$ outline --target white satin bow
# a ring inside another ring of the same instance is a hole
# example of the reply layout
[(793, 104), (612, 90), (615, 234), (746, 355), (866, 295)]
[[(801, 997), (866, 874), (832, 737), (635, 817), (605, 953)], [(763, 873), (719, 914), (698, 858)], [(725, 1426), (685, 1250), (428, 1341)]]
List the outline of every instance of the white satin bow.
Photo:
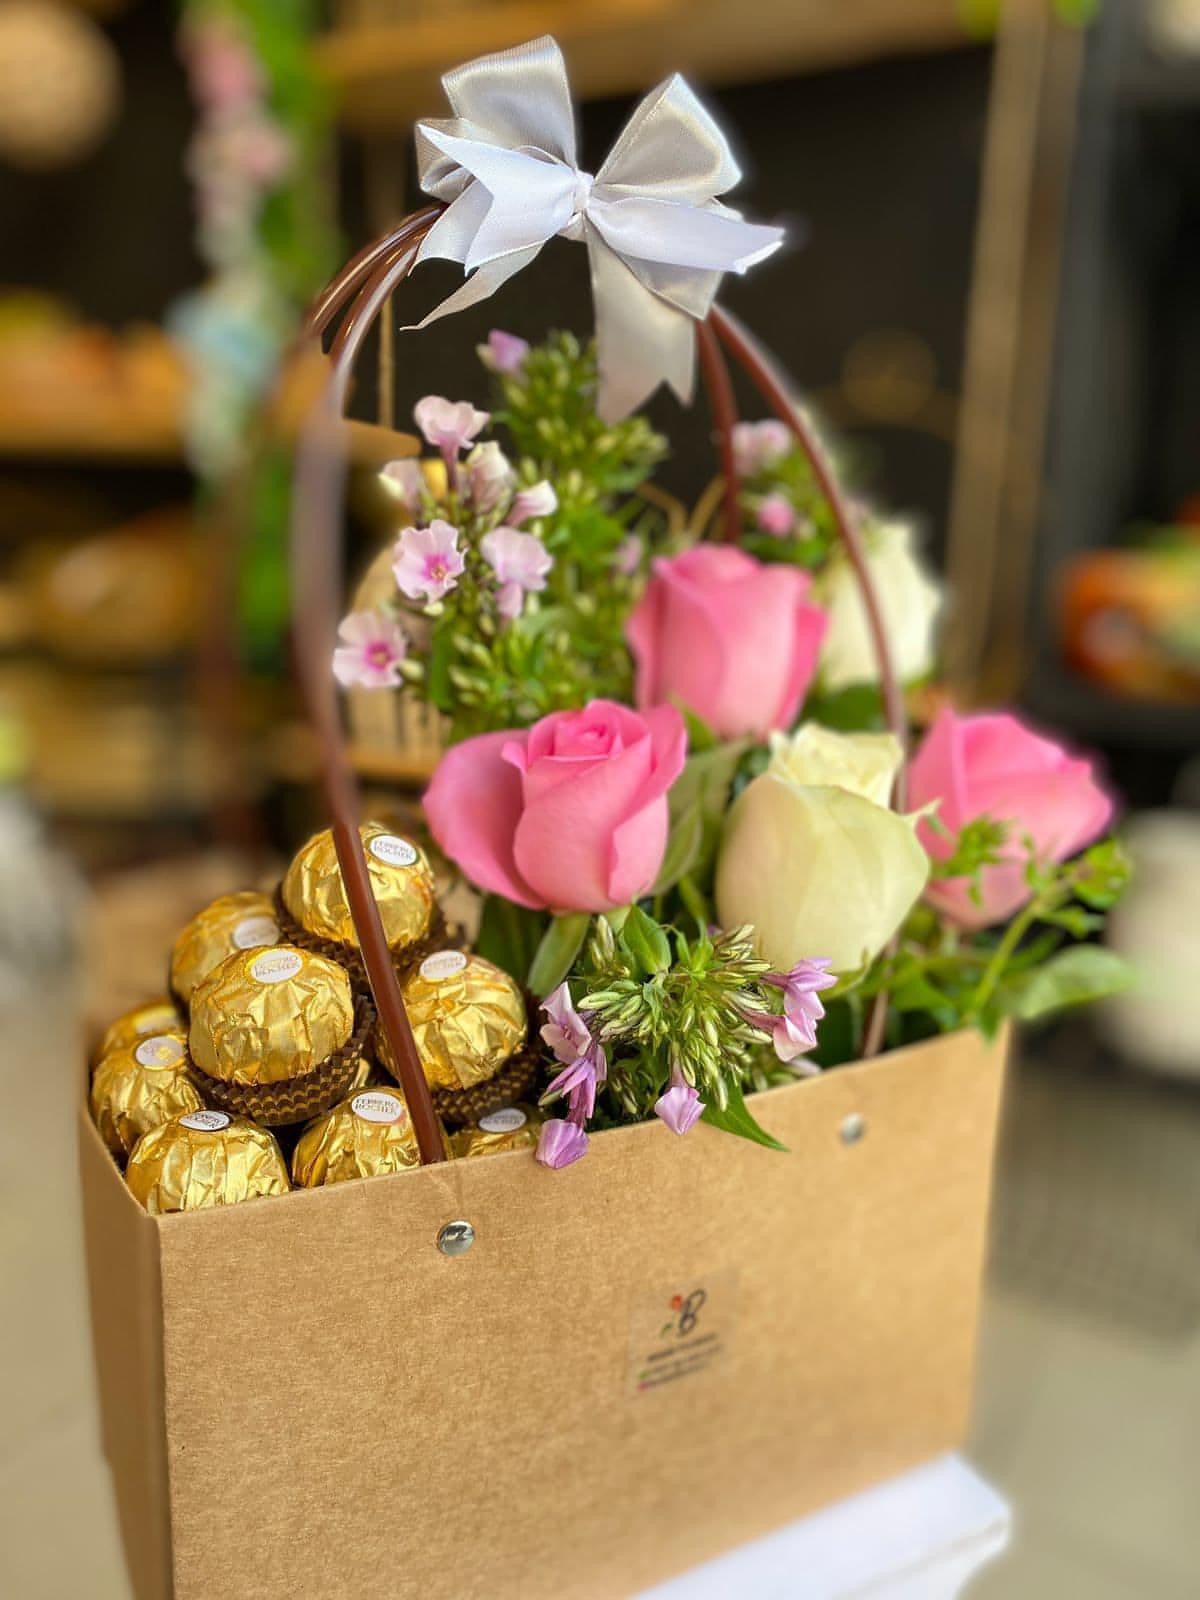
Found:
[(415, 134), (421, 187), (449, 204), (420, 247), (419, 259), (437, 257), (461, 262), (471, 276), (418, 326), (481, 301), (532, 260), (556, 233), (587, 244), (595, 305), (600, 381), (599, 410), (606, 421), (623, 418), (666, 380), (685, 404), (692, 396), (695, 358), (693, 320), (706, 317), (725, 271), (742, 272), (780, 247), (783, 229), (747, 223), (716, 199), (742, 176), (722, 133), (681, 76), (669, 78), (640, 103), (594, 178), (577, 166), (574, 120), (563, 55), (553, 38), (544, 38), (467, 63), (442, 79), (454, 117), (418, 122)]

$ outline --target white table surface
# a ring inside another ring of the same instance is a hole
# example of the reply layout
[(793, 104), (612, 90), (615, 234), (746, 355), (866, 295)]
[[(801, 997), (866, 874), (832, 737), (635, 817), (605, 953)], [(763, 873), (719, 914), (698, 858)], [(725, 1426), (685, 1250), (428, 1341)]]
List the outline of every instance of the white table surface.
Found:
[(1008, 1544), (1012, 1517), (1007, 1503), (960, 1457), (949, 1455), (786, 1527), (644, 1593), (640, 1600), (844, 1600), (955, 1600), (968, 1579)]

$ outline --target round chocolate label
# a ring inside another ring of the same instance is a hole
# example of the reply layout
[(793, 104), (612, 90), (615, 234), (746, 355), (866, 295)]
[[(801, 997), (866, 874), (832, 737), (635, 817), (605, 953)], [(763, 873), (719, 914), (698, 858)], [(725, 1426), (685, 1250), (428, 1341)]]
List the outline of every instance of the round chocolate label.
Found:
[(235, 948), (240, 950), (276, 944), (280, 936), (280, 930), (274, 919), (268, 915), (260, 914), (245, 918), (238, 922), (233, 931), (233, 943)]
[(383, 834), (374, 838), (369, 842), (368, 849), (375, 858), (386, 865), (398, 867), (409, 867), (416, 863), (418, 856), (416, 848), (407, 840), (397, 835)]
[(526, 1125), (528, 1118), (525, 1112), (517, 1107), (505, 1107), (479, 1118), (478, 1126), (483, 1131), (494, 1134), (505, 1134), (517, 1131)]
[(460, 973), (467, 967), (468, 958), (464, 952), (456, 950), (446, 950), (429, 955), (423, 960), (419, 969), (420, 975), (428, 981), (437, 982)]
[(161, 1034), (144, 1039), (134, 1051), (134, 1058), (141, 1066), (149, 1068), (165, 1068), (175, 1066), (184, 1058), (184, 1046), (178, 1038)]
[(229, 1126), (231, 1119), (224, 1111), (206, 1109), (185, 1114), (179, 1118), (180, 1125), (195, 1131), (220, 1131)]
[(285, 981), (299, 974), (304, 964), (302, 955), (296, 950), (282, 949), (271, 951), (256, 958), (250, 965), (250, 973), (258, 982), (271, 984)]
[(354, 1096), (351, 1102), (351, 1109), (357, 1117), (370, 1123), (389, 1125), (402, 1121), (408, 1116), (405, 1102), (396, 1095), (383, 1091), (364, 1091)]

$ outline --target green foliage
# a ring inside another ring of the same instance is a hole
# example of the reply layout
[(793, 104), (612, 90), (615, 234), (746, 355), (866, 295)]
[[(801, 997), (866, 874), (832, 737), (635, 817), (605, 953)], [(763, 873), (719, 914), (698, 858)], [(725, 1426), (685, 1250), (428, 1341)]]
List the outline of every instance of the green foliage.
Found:
[(546, 913), (525, 908), (494, 893), (484, 897), (479, 929), (475, 941), (475, 947), (479, 954), (505, 970), (520, 983), (525, 982), (546, 930), (548, 918)]
[(728, 1102), (724, 1107), (709, 1105), (702, 1114), (702, 1120), (717, 1128), (779, 1152), (786, 1152), (787, 1147), (761, 1127), (747, 1107), (741, 1085), (735, 1081), (730, 1086)]
[[(833, 509), (819, 487), (812, 465), (798, 444), (783, 455), (743, 481), (739, 498), (744, 524), (742, 544), (749, 552), (765, 562), (785, 563), (815, 570), (823, 565), (838, 541)], [(757, 512), (764, 499), (780, 494), (789, 502), (796, 514), (796, 526), (792, 535), (781, 538), (758, 531)]]
[(552, 917), (529, 966), (527, 982), (529, 989), (540, 998), (546, 997), (565, 979), (576, 959), (586, 936), (592, 918), (586, 912)]
[(1063, 1010), (1129, 990), (1135, 982), (1134, 970), (1117, 954), (1100, 946), (1088, 944), (1063, 951), (1042, 966), (1035, 968), (1010, 989), (1012, 1013), (1025, 1020), (1039, 1020)]

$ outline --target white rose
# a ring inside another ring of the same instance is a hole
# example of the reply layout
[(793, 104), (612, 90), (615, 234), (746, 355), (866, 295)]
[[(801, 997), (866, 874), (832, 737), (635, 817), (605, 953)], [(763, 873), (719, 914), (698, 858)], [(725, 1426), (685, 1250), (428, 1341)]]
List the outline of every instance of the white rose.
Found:
[(839, 974), (862, 969), (888, 943), (924, 889), (929, 875), (929, 860), (915, 834), (915, 819), (893, 813), (886, 804), (902, 754), (892, 735), (841, 734), (807, 723), (792, 739), (776, 736), (769, 769), (746, 788), (727, 816), (716, 873), (716, 906), (723, 927), (752, 924), (760, 953), (782, 972), (806, 958), (827, 958)]
[[(874, 581), (897, 675), (903, 683), (925, 676), (935, 664), (937, 625), (942, 603), (942, 588), (928, 573), (914, 547), (914, 528), (903, 521), (890, 521), (869, 525), (864, 532), (869, 566)], [(812, 597), (826, 609), (828, 621), (819, 660), (820, 681), (825, 691), (836, 692), (853, 685), (878, 681), (878, 671), (864, 607), (856, 576), (845, 554), (837, 552), (815, 582)]]

